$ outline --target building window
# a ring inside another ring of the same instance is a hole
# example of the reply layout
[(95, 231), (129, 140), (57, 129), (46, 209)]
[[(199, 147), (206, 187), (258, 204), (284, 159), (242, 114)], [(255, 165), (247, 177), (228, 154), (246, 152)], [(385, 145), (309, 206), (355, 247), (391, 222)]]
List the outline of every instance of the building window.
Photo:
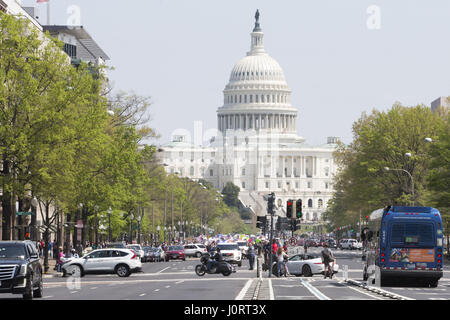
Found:
[(213, 176), (213, 169), (210, 169), (210, 176)]
[(245, 182), (242, 182), (242, 188), (245, 189)]
[(242, 176), (245, 176), (246, 173), (245, 168), (242, 168)]
[(308, 182), (307, 185), (310, 190), (312, 187), (312, 182)]
[(296, 182), (295, 184), (295, 188), (298, 189), (299, 187), (299, 182)]
[(320, 199), (318, 201), (318, 208), (322, 208), (323, 206), (323, 201), (324, 200)]
[(269, 182), (266, 181), (265, 184), (265, 188), (268, 189), (269, 189)]
[(278, 183), (278, 188), (281, 189), (282, 187), (282, 183), (280, 180)]
[(329, 183), (327, 182), (325, 182), (325, 189), (328, 189), (329, 187)]
[(313, 203), (312, 199), (309, 199), (308, 202), (308, 208), (312, 208), (313, 207)]
[(259, 96), (257, 95), (255, 95), (255, 102), (258, 103), (259, 103)]
[(194, 174), (194, 168), (192, 165), (190, 168), (190, 175), (193, 176)]
[(250, 95), (250, 103), (254, 102), (253, 101), (253, 95)]
[(264, 95), (261, 95), (261, 103), (264, 103)]
[(179, 157), (183, 157), (183, 152), (181, 152), (183, 151), (179, 152)]

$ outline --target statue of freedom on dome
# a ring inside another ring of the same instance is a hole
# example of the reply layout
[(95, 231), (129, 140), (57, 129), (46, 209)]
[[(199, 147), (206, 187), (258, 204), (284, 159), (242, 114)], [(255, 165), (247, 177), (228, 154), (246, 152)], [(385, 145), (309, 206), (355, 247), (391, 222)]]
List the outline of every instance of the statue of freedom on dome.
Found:
[(256, 22), (259, 22), (260, 12), (259, 14), (259, 9), (257, 9), (255, 16)]

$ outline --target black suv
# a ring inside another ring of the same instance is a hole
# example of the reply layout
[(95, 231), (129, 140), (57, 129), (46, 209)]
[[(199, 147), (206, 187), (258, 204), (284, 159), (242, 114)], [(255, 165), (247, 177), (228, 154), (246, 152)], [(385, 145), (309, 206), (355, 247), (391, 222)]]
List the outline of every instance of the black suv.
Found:
[(24, 299), (31, 299), (34, 297), (41, 298), (43, 293), (43, 288), (42, 267), (37, 250), (33, 242), (29, 241), (0, 241), (0, 293), (22, 294)]

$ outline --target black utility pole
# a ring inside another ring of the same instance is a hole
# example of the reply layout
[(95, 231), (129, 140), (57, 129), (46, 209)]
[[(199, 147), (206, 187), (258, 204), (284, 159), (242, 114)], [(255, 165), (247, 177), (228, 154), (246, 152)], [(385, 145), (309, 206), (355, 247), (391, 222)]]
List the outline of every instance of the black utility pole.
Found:
[(273, 193), (269, 194), (268, 201), (268, 214), (269, 214), (271, 218), (270, 235), (270, 244), (269, 242), (270, 250), (270, 264), (268, 270), (269, 268), (269, 278), (270, 278), (272, 273), (273, 255), (273, 245), (272, 247), (273, 239), (273, 223), (275, 211), (274, 210), (275, 194), (272, 192)]

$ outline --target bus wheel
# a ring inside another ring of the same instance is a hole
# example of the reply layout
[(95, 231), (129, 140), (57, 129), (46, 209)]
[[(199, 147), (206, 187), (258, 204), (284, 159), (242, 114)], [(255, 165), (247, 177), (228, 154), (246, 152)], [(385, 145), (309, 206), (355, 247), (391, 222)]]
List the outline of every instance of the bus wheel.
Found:
[(438, 280), (434, 279), (436, 280), (432, 280), (429, 284), (430, 287), (432, 288), (436, 288), (438, 285)]

